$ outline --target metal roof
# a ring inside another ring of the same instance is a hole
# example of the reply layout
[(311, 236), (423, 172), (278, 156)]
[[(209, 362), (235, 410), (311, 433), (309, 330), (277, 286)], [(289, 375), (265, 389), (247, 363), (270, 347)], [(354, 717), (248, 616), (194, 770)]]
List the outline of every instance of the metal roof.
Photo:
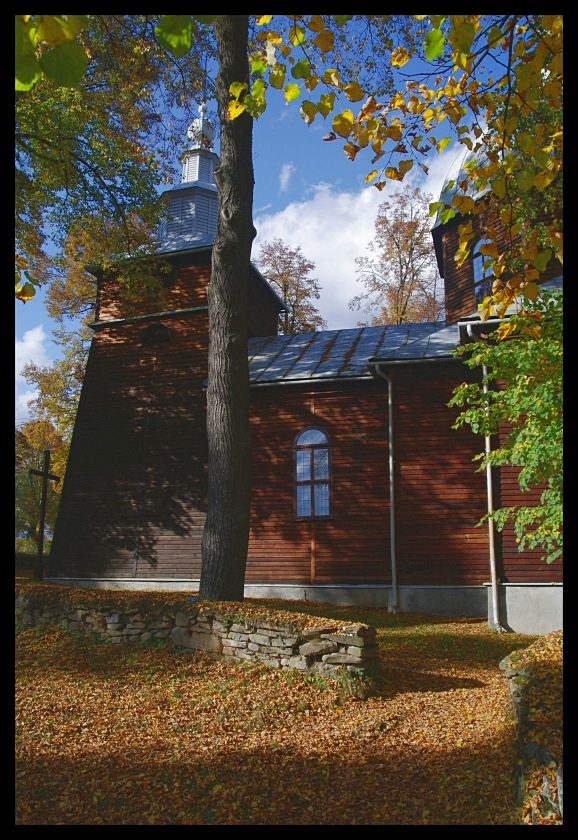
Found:
[[(337, 378), (344, 379), (349, 378), (372, 377), (367, 366), (370, 358), (389, 358), (403, 348), (425, 340), (431, 340), (442, 331), (444, 324), (428, 323), (381, 326), (253, 338), (248, 342), (250, 384), (271, 384), (279, 382), (321, 381)], [(454, 347), (458, 339), (457, 332)]]

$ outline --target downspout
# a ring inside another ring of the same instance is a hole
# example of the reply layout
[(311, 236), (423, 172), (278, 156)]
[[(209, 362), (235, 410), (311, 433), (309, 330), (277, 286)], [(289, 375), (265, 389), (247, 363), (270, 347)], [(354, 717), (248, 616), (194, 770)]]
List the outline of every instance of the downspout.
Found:
[(393, 443), (393, 382), (391, 378), (381, 370), (379, 363), (375, 363), (375, 371), (378, 376), (386, 381), (388, 385), (388, 438), (389, 460), (389, 484), (390, 506), (390, 545), (391, 567), (391, 591), (392, 595), (388, 610), (390, 613), (397, 614), (399, 611), (399, 598), (397, 578), (397, 566), (395, 532), (395, 499)]
[[(496, 565), (495, 542), (495, 531), (493, 517), (494, 510), (493, 497), (492, 469), (488, 459), (491, 451), (491, 440), (489, 435), (485, 435), (486, 472), (488, 525), (490, 572), (492, 599), (492, 612), (493, 628), (499, 633), (505, 632), (500, 621), (498, 583)], [(483, 380), (483, 392), (487, 402), (488, 396), (487, 377), (488, 373), (487, 366), (483, 364), (482, 368)], [(467, 334), (475, 340), (479, 340), (471, 328), (472, 324), (467, 324)]]

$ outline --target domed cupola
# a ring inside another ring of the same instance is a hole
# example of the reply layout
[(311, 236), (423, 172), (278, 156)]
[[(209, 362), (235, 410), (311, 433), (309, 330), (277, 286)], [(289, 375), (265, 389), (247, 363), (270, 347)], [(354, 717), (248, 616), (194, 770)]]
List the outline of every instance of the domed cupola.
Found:
[[(453, 197), (457, 194), (470, 197), (476, 202), (484, 196), (490, 189), (489, 183), (481, 188), (471, 176), (471, 171), (477, 167), (481, 167), (490, 163), (484, 148), (476, 152), (465, 149), (458, 155), (447, 174), (438, 200), (447, 206), (451, 206)], [(432, 232), (440, 276), (445, 277), (444, 256), (441, 244), (440, 230), (447, 223), (444, 219), (444, 207), (440, 207), (436, 214)]]
[(202, 104), (199, 108), (200, 116), (193, 121), (187, 131), (189, 142), (181, 156), (182, 170), (181, 183), (165, 192), (167, 199), (167, 213), (161, 224), (159, 233), (161, 253), (173, 252), (212, 245), (216, 232), (218, 209), (217, 189), (214, 178), (214, 172), (219, 164), (219, 158), (211, 148), (215, 137), (215, 128), (206, 115), (206, 105)]

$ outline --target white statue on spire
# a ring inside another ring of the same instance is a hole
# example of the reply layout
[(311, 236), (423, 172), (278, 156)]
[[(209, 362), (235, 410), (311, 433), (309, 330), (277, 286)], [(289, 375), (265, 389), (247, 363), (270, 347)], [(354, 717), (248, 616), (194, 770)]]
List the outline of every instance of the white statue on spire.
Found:
[(215, 129), (211, 121), (206, 118), (206, 104), (202, 103), (199, 107), (200, 116), (193, 121), (187, 130), (187, 134), (191, 142), (190, 149), (198, 148), (211, 149), (216, 133)]

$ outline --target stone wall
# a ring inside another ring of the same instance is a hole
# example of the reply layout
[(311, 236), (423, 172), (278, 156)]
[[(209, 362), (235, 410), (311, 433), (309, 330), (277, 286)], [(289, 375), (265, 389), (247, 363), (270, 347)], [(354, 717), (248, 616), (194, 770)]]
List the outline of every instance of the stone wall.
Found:
[(535, 740), (528, 718), (532, 702), (534, 678), (530, 669), (521, 661), (519, 652), (515, 652), (502, 660), (499, 665), (509, 682), (509, 688), (513, 709), (517, 720), (519, 760), (517, 784), (519, 801), (528, 804), (529, 820), (534, 824), (543, 824), (542, 816), (550, 814), (562, 820), (563, 816), (563, 758), (561, 753), (553, 755), (545, 744)]
[(113, 643), (172, 642), (179, 647), (237, 661), (248, 660), (274, 668), (287, 668), (319, 673), (330, 676), (346, 670), (352, 674), (363, 673), (378, 654), (375, 629), (366, 624), (342, 625), (327, 623), (317, 627), (298, 630), (263, 619), (235, 619), (219, 611), (196, 605), (193, 599), (188, 609), (167, 609), (161, 614), (149, 615), (138, 609), (116, 609), (111, 605), (94, 606), (79, 601), (72, 606), (55, 603), (33, 602), (22, 593), (16, 596), (16, 625), (26, 627), (46, 624), (63, 626), (74, 632), (108, 638)]

